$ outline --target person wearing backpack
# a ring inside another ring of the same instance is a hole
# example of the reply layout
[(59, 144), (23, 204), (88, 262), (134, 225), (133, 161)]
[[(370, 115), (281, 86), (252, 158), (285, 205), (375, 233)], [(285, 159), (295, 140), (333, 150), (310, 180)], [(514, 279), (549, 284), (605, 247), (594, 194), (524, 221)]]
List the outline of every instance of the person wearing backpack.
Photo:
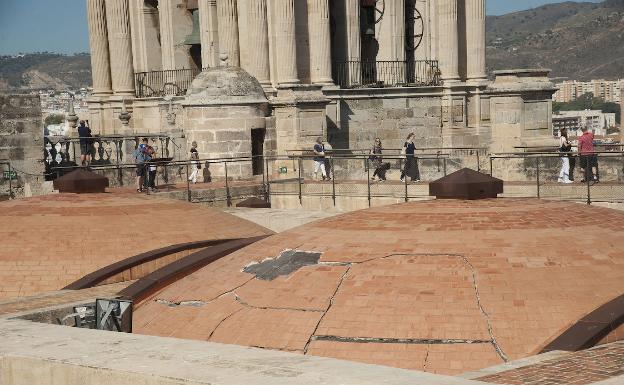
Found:
[(151, 158), (148, 153), (148, 139), (144, 138), (133, 154), (135, 160), (136, 168), (136, 186), (139, 193), (143, 192), (143, 187), (145, 179), (146, 171), (146, 162), (150, 162)]

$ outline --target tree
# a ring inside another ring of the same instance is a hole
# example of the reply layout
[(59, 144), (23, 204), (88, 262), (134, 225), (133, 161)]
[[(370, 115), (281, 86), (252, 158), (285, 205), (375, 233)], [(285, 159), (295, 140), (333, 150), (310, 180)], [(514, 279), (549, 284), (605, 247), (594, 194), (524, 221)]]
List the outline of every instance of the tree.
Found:
[(65, 122), (65, 115), (61, 114), (52, 114), (48, 116), (45, 119), (44, 123), (46, 127), (50, 125), (57, 125), (61, 124)]
[(621, 113), (619, 104), (610, 102), (606, 102), (601, 98), (596, 97), (591, 93), (586, 93), (578, 98), (574, 101), (564, 103), (554, 102), (553, 105), (553, 111), (557, 113), (561, 111), (568, 111), (595, 110), (599, 110), (605, 113), (616, 113), (616, 122), (621, 124)]

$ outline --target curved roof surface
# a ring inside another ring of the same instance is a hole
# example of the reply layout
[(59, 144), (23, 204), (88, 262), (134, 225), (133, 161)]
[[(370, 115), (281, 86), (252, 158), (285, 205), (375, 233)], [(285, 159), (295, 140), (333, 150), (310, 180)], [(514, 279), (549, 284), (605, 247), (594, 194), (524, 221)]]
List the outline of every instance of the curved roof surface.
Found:
[(134, 332), (252, 346), (449, 374), (469, 371), (532, 355), (581, 317), (624, 292), (624, 247), (624, 213), (572, 203), (534, 200), (501, 199), (477, 201), (439, 201), (417, 202), (360, 211), (321, 221), (275, 235), (220, 260), (172, 284), (139, 306), (134, 315)]
[(265, 228), (214, 209), (188, 203), (133, 194), (58, 194), (0, 203), (0, 238), (2, 242), (0, 249), (0, 299), (33, 295), (59, 289), (93, 271), (138, 254), (174, 244), (206, 240), (257, 236), (273, 233)]

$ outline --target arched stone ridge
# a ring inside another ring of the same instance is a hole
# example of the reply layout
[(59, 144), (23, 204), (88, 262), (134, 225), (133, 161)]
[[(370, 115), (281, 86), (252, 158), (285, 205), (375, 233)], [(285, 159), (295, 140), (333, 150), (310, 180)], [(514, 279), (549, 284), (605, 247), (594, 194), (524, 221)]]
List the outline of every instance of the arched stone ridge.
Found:
[(619, 327), (624, 325), (624, 294), (601, 306), (579, 320), (556, 337), (543, 348), (539, 354), (557, 350), (570, 351), (577, 351), (590, 348), (598, 344), (601, 340)]
[(255, 104), (268, 103), (263, 89), (259, 81), (251, 75), (242, 69), (237, 67), (215, 67), (202, 71), (193, 81), (187, 92), (186, 97), (182, 103), (187, 106), (202, 105), (224, 105), (247, 104)]
[[(502, 198), (470, 201), (460, 200), (437, 200), (386, 206), (348, 213), (312, 223), (275, 235), (199, 269), (138, 304), (133, 319), (135, 333), (267, 348), (454, 375), (503, 363), (502, 352), (509, 361), (529, 357), (540, 351), (549, 339), (597, 308), (621, 294), (624, 277), (624, 249), (620, 246), (624, 228), (624, 213), (604, 208), (547, 200)], [(319, 261), (264, 281), (244, 270), (264, 262), (267, 268), (281, 268), (296, 261), (275, 259), (287, 257), (285, 250), (321, 254)]]
[(193, 272), (256, 242), (268, 237), (269, 236), (261, 236), (244, 239), (232, 240), (197, 252), (159, 269), (134, 283), (118, 293), (123, 298), (131, 300), (135, 302), (140, 302), (158, 290), (162, 289)]
[(222, 240), (209, 240), (185, 243), (173, 245), (139, 254), (121, 261), (115, 263), (95, 271), (79, 279), (63, 288), (62, 290), (81, 290), (93, 287), (116, 275), (135, 267), (140, 266), (146, 263), (160, 259), (180, 252), (194, 250), (214, 246), (233, 241), (235, 239), (224, 239)]

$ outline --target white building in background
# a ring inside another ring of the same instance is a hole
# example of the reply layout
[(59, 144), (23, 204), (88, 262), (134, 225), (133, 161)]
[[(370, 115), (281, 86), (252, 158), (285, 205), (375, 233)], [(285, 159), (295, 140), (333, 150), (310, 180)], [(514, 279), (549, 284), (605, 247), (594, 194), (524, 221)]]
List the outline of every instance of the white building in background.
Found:
[(574, 81), (566, 81), (557, 84), (558, 90), (553, 96), (553, 100), (557, 102), (570, 102), (576, 100), (584, 94), (590, 93), (596, 97), (601, 98), (607, 102), (619, 103), (621, 100), (621, 91), (624, 87), (624, 80), (610, 80), (598, 79), (586, 82)]
[(612, 128), (616, 126), (616, 118), (615, 113), (604, 113), (599, 110), (585, 110), (581, 111), (561, 111), (560, 113), (553, 115), (553, 135), (558, 137), (559, 131), (563, 128), (567, 128), (570, 136), (577, 136), (581, 135), (581, 127), (586, 126), (590, 131), (593, 130), (597, 136), (607, 136), (607, 128)]

